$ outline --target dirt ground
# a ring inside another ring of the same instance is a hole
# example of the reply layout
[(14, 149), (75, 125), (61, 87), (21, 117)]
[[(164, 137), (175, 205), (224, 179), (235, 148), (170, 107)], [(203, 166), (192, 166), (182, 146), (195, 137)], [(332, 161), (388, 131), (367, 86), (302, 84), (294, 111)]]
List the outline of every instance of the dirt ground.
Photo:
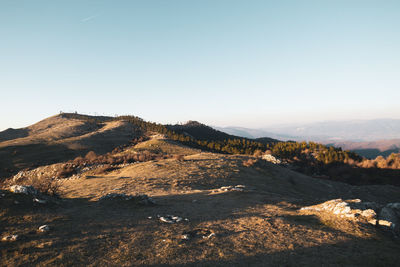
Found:
[[(14, 242), (0, 242), (1, 266), (179, 266), (183, 265), (194, 266), (397, 266), (400, 261), (400, 243), (390, 231), (324, 214), (306, 215), (299, 212), (300, 207), (319, 203), (336, 198), (350, 199), (355, 198), (382, 203), (398, 201), (400, 197), (400, 188), (389, 186), (369, 186), (357, 187), (308, 177), (279, 166), (260, 161), (249, 167), (242, 166), (247, 157), (205, 153), (180, 146), (166, 140), (153, 140), (141, 144), (125, 153), (132, 153), (136, 150), (151, 149), (186, 155), (183, 161), (172, 158), (131, 164), (103, 175), (87, 175), (78, 179), (64, 180), (62, 190), (62, 198), (53, 204), (34, 204), (29, 196), (8, 193), (0, 199), (0, 234), (17, 234), (22, 238)], [(142, 205), (133, 201), (119, 200), (98, 200), (107, 193), (146, 194), (155, 201), (156, 205)], [(160, 221), (158, 216), (173, 215), (184, 218), (179, 222), (171, 224)], [(221, 186), (245, 185), (245, 191), (220, 191)], [(40, 234), (36, 229), (44, 224), (50, 225), (50, 232)], [(208, 233), (205, 237), (195, 233)], [(183, 237), (189, 233), (190, 239)]]

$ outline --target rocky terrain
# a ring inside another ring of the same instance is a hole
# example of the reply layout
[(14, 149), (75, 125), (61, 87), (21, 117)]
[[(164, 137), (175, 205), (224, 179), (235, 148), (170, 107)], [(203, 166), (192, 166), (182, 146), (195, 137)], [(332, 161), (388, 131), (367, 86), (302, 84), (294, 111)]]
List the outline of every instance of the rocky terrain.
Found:
[[(3, 184), (0, 194), (0, 261), (2, 266), (25, 266), (29, 265), (50, 266), (177, 266), (181, 265), (204, 266), (396, 266), (400, 259), (399, 223), (400, 187), (386, 185), (352, 186), (348, 184), (313, 178), (289, 169), (274, 157), (257, 158), (252, 156), (217, 154), (186, 147), (157, 133), (148, 140), (124, 146), (108, 156), (114, 158), (106, 169), (99, 159), (66, 160), (17, 172)], [(118, 127), (130, 127), (121, 122), (107, 122), (95, 131), (99, 134)], [(92, 139), (83, 131), (79, 138), (70, 135), (60, 140), (64, 144)], [(43, 188), (32, 187), (32, 180), (43, 187), (42, 180), (54, 186), (54, 194), (43, 193)], [(115, 159), (140, 158), (136, 155), (159, 155), (144, 157), (133, 162), (119, 162)], [(57, 135), (47, 136), (46, 143), (58, 142)], [(62, 177), (57, 174), (60, 169), (69, 169)], [(2, 142), (15, 142), (15, 138)], [(59, 178), (46, 180), (55, 176)]]

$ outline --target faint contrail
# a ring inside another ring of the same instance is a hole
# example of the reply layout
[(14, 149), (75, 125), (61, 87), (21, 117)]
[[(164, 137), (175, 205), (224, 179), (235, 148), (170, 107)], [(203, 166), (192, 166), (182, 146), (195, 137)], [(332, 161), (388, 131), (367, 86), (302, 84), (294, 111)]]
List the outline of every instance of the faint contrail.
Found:
[(81, 22), (86, 22), (91, 20), (99, 16), (100, 15), (94, 15), (81, 19)]

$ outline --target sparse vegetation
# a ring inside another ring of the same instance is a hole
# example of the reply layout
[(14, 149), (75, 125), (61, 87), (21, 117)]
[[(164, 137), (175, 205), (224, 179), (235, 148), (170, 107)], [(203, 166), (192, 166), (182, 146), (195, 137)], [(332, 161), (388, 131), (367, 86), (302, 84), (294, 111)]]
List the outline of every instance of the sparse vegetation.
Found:
[(178, 161), (184, 161), (185, 160), (184, 155), (180, 154), (176, 155), (174, 155), (174, 159)]
[(98, 168), (94, 169), (95, 170), (91, 172), (95, 175), (99, 175), (104, 174), (106, 173), (114, 170), (118, 168), (117, 167), (110, 164), (105, 164)]
[(55, 177), (44, 177), (42, 178), (34, 178), (28, 179), (27, 183), (35, 188), (42, 193), (45, 194), (52, 196), (58, 196), (62, 193), (61, 192), (60, 188), (63, 182)]
[[(152, 140), (141, 142), (135, 146), (129, 145), (120, 146), (105, 154), (90, 151), (67, 162), (39, 167), (35, 173), (41, 175), (51, 169), (53, 175), (41, 180), (21, 180), (25, 185), (32, 184), (46, 194), (61, 194), (65, 198), (53, 207), (33, 201), (31, 196), (6, 192), (0, 199), (1, 226), (6, 234), (17, 234), (22, 238), (14, 242), (0, 242), (1, 260), (5, 265), (131, 265), (194, 264), (213, 265), (278, 265), (283, 263), (287, 265), (324, 265), (373, 265), (382, 261), (370, 263), (364, 256), (376, 253), (390, 265), (398, 262), (398, 248), (389, 237), (383, 236), (375, 226), (360, 226), (351, 222), (331, 220), (327, 223), (320, 217), (312, 215), (300, 215), (298, 210), (301, 206), (314, 204), (315, 199), (355, 197), (368, 201), (394, 202), (398, 198), (399, 190), (394, 187), (374, 187), (374, 194), (366, 187), (360, 187), (349, 193), (350, 185), (328, 181), (316, 182), (311, 178), (281, 167), (277, 167), (259, 158), (265, 154), (279, 153), (290, 168), (304, 167), (304, 172), (327, 173), (325, 179), (335, 179), (351, 171), (366, 170), (370, 171), (387, 169), (357, 167), (361, 161), (349, 154), (347, 163), (343, 163), (347, 152), (314, 144), (305, 144), (290, 142), (283, 144), (272, 144), (255, 150), (248, 156), (217, 153), (200, 153), (199, 143), (187, 143), (158, 136), (152, 134)], [(159, 205), (140, 206), (130, 201), (110, 201), (106, 203), (96, 201), (107, 194), (128, 195), (147, 194)], [(250, 148), (252, 143), (239, 139), (214, 142), (200, 141), (201, 145), (221, 142), (229, 146), (231, 151)], [(174, 224), (163, 224), (154, 214), (171, 214), (191, 220)], [(181, 235), (197, 229), (215, 233), (212, 237), (183, 240)], [(54, 177), (62, 178), (72, 176), (77, 169), (77, 175), (71, 179), (62, 179), (62, 187), (53, 187)], [(250, 191), (230, 190), (214, 190), (241, 184)], [(37, 233), (38, 226), (48, 223), (50, 230), (48, 234)], [(337, 260), (333, 257), (316, 262), (315, 254), (343, 257)], [(327, 164), (325, 159), (332, 157), (332, 161)], [(325, 157), (319, 157), (319, 153), (329, 154)], [(132, 162), (143, 162), (140, 164), (123, 164)], [(349, 246), (358, 249), (348, 251)], [(393, 158), (390, 167), (397, 161)]]
[[(271, 139), (258, 139), (260, 141), (228, 135), (196, 122), (190, 122), (184, 125), (164, 125), (147, 121), (135, 116), (120, 116), (115, 118), (109, 117), (104, 118), (105, 121), (116, 120), (123, 120), (133, 124), (144, 133), (147, 132), (156, 132), (165, 135), (170, 139), (181, 143), (190, 147), (212, 152), (230, 154), (243, 154), (260, 156), (260, 152), (269, 153), (276, 157), (282, 159), (289, 164), (296, 170), (306, 174), (345, 182), (353, 184), (363, 184), (386, 183), (400, 185), (400, 182), (395, 173), (380, 170), (390, 169), (394, 170), (400, 166), (394, 155), (389, 159), (378, 158), (374, 160), (368, 160), (363, 158), (355, 153), (330, 146), (327, 146), (313, 142), (292, 142), (294, 141), (281, 142)], [(78, 117), (84, 120), (86, 119), (91, 120), (90, 116), (75, 114), (62, 114), (65, 116)], [(138, 161), (145, 161), (144, 156), (138, 156)], [(103, 163), (112, 163), (102, 159)], [(132, 159), (126, 158), (127, 163)]]
[(385, 159), (383, 156), (379, 156), (372, 160), (365, 159), (358, 163), (357, 166), (364, 168), (370, 168), (391, 169), (400, 169), (400, 153), (392, 153), (392, 154), (388, 156)]
[(257, 164), (258, 159), (248, 158), (250, 159), (248, 159), (244, 161), (243, 161), (242, 165), (243, 163), (243, 166), (248, 167), (253, 166), (256, 162)]
[(54, 176), (44, 176), (42, 177), (33, 176), (17, 181), (10, 180), (6, 180), (3, 184), (3, 187), (8, 188), (9, 186), (16, 185), (30, 185), (32, 186), (41, 193), (46, 195), (53, 196), (57, 196), (57, 197), (61, 195), (61, 191), (62, 181), (56, 177)]

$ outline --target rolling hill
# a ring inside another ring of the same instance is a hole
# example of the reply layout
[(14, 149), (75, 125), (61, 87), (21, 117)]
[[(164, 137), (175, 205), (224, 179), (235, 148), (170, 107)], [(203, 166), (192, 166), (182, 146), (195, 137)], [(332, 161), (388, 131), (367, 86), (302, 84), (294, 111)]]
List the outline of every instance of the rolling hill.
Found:
[[(209, 126), (203, 124), (196, 121), (190, 121), (184, 124), (168, 125), (166, 127), (176, 132), (184, 134), (196, 138), (194, 139), (202, 140), (221, 141), (229, 139), (235, 139), (243, 137), (249, 140), (256, 138), (249, 136), (242, 136), (238, 134), (226, 134), (228, 133), (213, 128)], [(264, 143), (271, 143), (279, 141), (272, 138), (266, 137), (261, 140)]]
[[(222, 133), (196, 122), (190, 122), (186, 125), (168, 126), (146, 122), (137, 117), (129, 116), (115, 118), (86, 116), (77, 114), (60, 114), (23, 129), (7, 130), (1, 133), (0, 152), (4, 163), (18, 170), (29, 166), (0, 184), (0, 265), (11, 266), (160, 266), (164, 265), (185, 266), (326, 266), (394, 266), (400, 261), (396, 225), (400, 217), (396, 215), (397, 202), (400, 198), (400, 187), (389, 185), (355, 185), (334, 181), (326, 177), (312, 177), (298, 172), (287, 163), (273, 164), (259, 156), (210, 152), (208, 145), (212, 143), (229, 145), (227, 138), (235, 145), (248, 146), (256, 141)], [(275, 148), (290, 148), (286, 152), (306, 144), (278, 143)], [(326, 202), (339, 202), (334, 211), (322, 210)], [(338, 155), (338, 151), (318, 145), (316, 149)], [(338, 212), (350, 210), (356, 213), (341, 216)], [(392, 217), (388, 217), (381, 211), (393, 206), (389, 211)], [(80, 157), (73, 159), (77, 155), (84, 155), (88, 150), (97, 152)], [(28, 191), (25, 186), (36, 186)]]
[[(200, 147), (194, 142), (203, 141), (222, 141), (231, 139), (244, 140), (250, 140), (224, 133), (197, 122), (191, 121), (183, 125), (163, 125), (146, 122), (139, 118), (132, 116), (117, 117), (92, 116), (70, 113), (65, 113), (50, 117), (28, 127), (19, 129), (10, 129), (0, 132), (0, 157), (4, 160), (0, 161), (0, 176), (8, 176), (22, 169), (69, 160), (79, 156), (83, 156), (90, 151), (100, 154), (110, 152), (116, 147), (129, 144), (133, 139), (141, 137), (150, 132), (174, 133), (194, 138), (188, 143)], [(261, 141), (264, 145), (278, 140), (267, 138)]]
[(135, 126), (124, 121), (112, 121), (106, 117), (93, 117), (89, 116), (78, 118), (73, 118), (68, 114), (60, 114), (43, 120), (26, 128), (18, 129), (10, 129), (0, 132), (0, 156), (2, 159), (0, 162), (0, 175), (3, 176), (14, 172), (21, 169), (26, 168), (64, 161), (83, 155), (90, 151), (94, 151), (100, 154), (112, 151), (115, 147), (129, 143), (132, 139), (142, 135), (141, 131)]
[[(138, 153), (166, 153), (172, 157), (161, 158), (140, 162), (114, 165), (112, 169), (104, 169), (103, 164), (90, 164), (83, 168), (76, 166), (78, 173), (63, 179), (59, 192), (62, 198), (46, 197), (45, 204), (32, 201), (33, 197), (41, 199), (45, 197), (11, 193), (5, 189), (0, 191), (0, 224), (3, 237), (9, 234), (19, 237), (14, 241), (0, 241), (0, 254), (2, 265), (13, 266), (35, 265), (58, 266), (159, 266), (163, 265), (188, 266), (300, 266), (371, 266), (382, 265), (393, 266), (398, 264), (400, 244), (394, 240), (390, 229), (384, 226), (375, 226), (365, 222), (324, 212), (302, 212), (303, 207), (321, 203), (333, 199), (361, 199), (367, 203), (390, 203), (400, 199), (400, 188), (392, 186), (353, 186), (338, 182), (316, 179), (265, 161), (258, 161), (251, 166), (242, 164), (254, 157), (211, 153), (184, 146), (161, 135), (153, 135), (151, 139), (122, 149), (114, 155), (134, 155)], [(35, 173), (44, 174), (52, 165), (40, 167), (24, 174), (25, 180)], [(45, 224), (48, 230), (41, 232), (36, 229)], [(183, 159), (174, 158), (173, 155), (184, 155)]]

